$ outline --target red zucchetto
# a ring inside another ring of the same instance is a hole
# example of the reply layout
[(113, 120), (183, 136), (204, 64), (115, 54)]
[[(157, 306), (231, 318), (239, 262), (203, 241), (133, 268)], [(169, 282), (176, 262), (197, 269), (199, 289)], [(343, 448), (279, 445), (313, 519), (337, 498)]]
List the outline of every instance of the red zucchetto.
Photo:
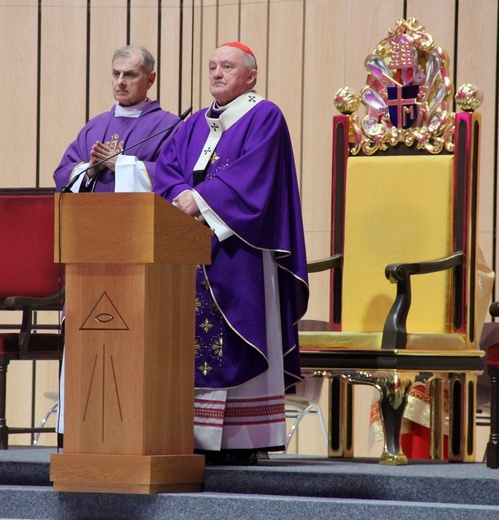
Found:
[(230, 42), (227, 42), (220, 45), (218, 47), (227, 46), (235, 47), (248, 53), (254, 57), (256, 57), (255, 56), (252, 50), (246, 45), (240, 42), (234, 41)]

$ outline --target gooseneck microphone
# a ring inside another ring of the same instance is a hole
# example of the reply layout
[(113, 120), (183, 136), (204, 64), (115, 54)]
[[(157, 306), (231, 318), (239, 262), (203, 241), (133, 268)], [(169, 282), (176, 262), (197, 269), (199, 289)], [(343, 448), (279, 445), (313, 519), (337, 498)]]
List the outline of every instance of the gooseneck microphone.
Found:
[(122, 154), (135, 147), (165, 132), (170, 131), (170, 132), (181, 122), (186, 119), (192, 110), (192, 107), (190, 107), (180, 115), (179, 119), (173, 124), (141, 140), (133, 144), (98, 162), (78, 173), (67, 185), (62, 188), (61, 193), (66, 193), (71, 192), (71, 189), (76, 182), (77, 182), (79, 178), (91, 169), (102, 164), (110, 159)]

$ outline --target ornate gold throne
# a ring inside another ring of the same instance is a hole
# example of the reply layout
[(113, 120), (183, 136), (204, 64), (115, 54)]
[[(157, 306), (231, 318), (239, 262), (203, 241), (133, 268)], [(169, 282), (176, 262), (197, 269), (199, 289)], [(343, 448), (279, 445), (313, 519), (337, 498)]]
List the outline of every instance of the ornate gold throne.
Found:
[[(353, 457), (353, 384), (367, 384), (379, 389), (379, 409), (384, 431), (384, 448), (379, 462), (386, 464), (408, 463), (399, 439), (408, 396), (421, 384), (428, 399), (431, 435), (430, 457), (462, 462), (475, 460), (475, 423), (476, 379), (483, 369), (483, 352), (476, 348), (485, 314), (493, 275), (480, 276), (477, 237), (480, 117), (474, 111), (481, 103), (481, 92), (470, 83), (458, 89), (455, 99), (462, 112), (452, 113), (453, 86), (448, 74), (448, 57), (416, 19), (400, 20), (364, 62), (369, 75), (360, 96), (348, 87), (339, 90), (334, 101), (341, 114), (333, 117), (332, 227), (331, 257), (309, 263), (309, 273), (331, 269), (330, 298), (330, 320), (327, 331), (300, 331), (302, 370), (306, 377), (328, 377), (330, 395), (328, 456)], [(448, 454), (443, 454), (444, 429), (448, 427)], [(366, 111), (363, 117), (356, 113), (361, 101)], [(444, 410), (444, 401), (449, 408), (448, 417)]]

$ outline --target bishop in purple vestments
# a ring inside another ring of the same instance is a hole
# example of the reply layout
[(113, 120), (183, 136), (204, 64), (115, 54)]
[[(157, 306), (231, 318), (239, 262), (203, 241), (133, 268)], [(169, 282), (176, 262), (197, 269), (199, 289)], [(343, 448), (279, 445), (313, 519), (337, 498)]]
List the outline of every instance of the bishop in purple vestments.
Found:
[(210, 59), (210, 90), (215, 100), (211, 106), (194, 114), (164, 148), (158, 160), (154, 190), (182, 210), (213, 228), (215, 232), (212, 242), (212, 264), (197, 267), (195, 352), (195, 447), (206, 452), (215, 463), (254, 463), (257, 450), (282, 450), (285, 438), (284, 393), (300, 380), (297, 322), (307, 310), (308, 286), (304, 237), (298, 188), (291, 142), (286, 122), (280, 109), (253, 91), (257, 73), (255, 57), (248, 47), (238, 42), (230, 42), (217, 48)]

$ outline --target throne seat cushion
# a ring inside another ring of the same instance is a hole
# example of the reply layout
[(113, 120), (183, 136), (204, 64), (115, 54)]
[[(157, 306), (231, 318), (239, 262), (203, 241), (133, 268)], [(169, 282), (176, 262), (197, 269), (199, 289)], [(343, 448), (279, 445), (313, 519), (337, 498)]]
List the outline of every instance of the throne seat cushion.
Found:
[[(333, 332), (313, 332), (301, 331), (299, 334), (300, 351), (313, 350), (344, 349), (367, 350), (376, 350), (381, 348), (382, 337), (382, 333)], [(453, 351), (466, 349), (466, 344), (462, 335), (458, 334), (445, 334), (419, 333), (415, 334), (408, 334), (407, 350), (430, 351)]]

